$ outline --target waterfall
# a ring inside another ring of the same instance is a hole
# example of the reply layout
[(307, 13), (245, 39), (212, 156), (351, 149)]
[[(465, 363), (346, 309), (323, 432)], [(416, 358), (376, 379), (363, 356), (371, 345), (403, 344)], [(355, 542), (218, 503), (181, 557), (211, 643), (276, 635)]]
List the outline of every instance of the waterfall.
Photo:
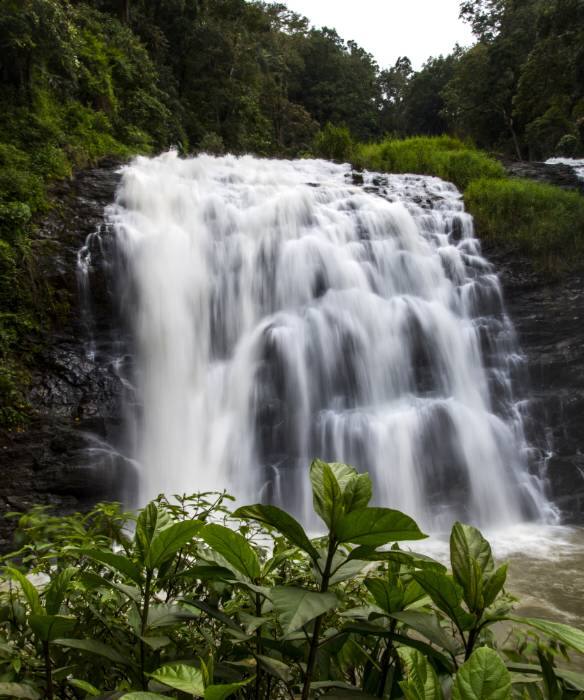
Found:
[(403, 509), (427, 528), (444, 529), (457, 517), (484, 526), (545, 517), (551, 510), (543, 494), (541, 464), (524, 435), (523, 361), (511, 323), (504, 310), (498, 277), (483, 256), (457, 189), (434, 177), (363, 174), (364, 184), (354, 184), (349, 166), (314, 160), (284, 161), (229, 156), (182, 159), (172, 152), (153, 159), (139, 158), (124, 168), (115, 203), (107, 211), (108, 224), (114, 232), (118, 258), (117, 293), (132, 332), (135, 357), (132, 380), (136, 393), (134, 410), (139, 504), (160, 493), (189, 493), (226, 488), (242, 502), (273, 501), (310, 523), (311, 499), (306, 468), (313, 457), (350, 463), (371, 474), (377, 503)]

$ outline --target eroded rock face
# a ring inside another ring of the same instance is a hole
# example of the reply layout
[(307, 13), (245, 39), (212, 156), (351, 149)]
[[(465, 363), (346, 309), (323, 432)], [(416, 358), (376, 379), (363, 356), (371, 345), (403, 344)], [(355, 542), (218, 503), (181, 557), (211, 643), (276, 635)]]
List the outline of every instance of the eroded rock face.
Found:
[[(68, 305), (69, 311), (61, 321), (55, 323), (51, 337), (46, 339), (33, 372), (29, 398), (33, 416), (24, 430), (2, 433), (0, 439), (0, 512), (26, 509), (34, 504), (51, 504), (60, 512), (82, 509), (104, 498), (113, 498), (117, 495), (121, 468), (115, 455), (99, 452), (101, 443), (116, 442), (121, 428), (121, 384), (117, 371), (107, 359), (114, 332), (116, 315), (108, 287), (101, 251), (96, 249), (92, 271), (93, 332), (100, 340), (93, 353), (88, 353), (88, 329), (78, 288), (77, 269), (78, 252), (88, 236), (103, 225), (103, 208), (112, 201), (118, 180), (117, 163), (109, 162), (77, 174), (73, 180), (59, 183), (54, 193), (55, 207), (40, 225), (32, 242), (38, 274), (50, 284), (56, 297)], [(11, 524), (2, 518), (0, 522), (0, 549), (8, 547)], [(101, 238), (107, 243), (107, 231)], [(87, 450), (93, 446), (93, 455)]]
[(549, 494), (562, 510), (563, 521), (584, 523), (584, 273), (572, 274), (556, 282), (551, 282), (535, 272), (528, 259), (523, 259), (515, 253), (489, 247), (485, 252), (497, 268), (503, 284), (508, 311), (514, 322), (522, 349), (526, 355), (535, 412), (531, 422), (531, 430), (541, 433), (545, 431), (552, 452), (548, 465), (548, 480)]

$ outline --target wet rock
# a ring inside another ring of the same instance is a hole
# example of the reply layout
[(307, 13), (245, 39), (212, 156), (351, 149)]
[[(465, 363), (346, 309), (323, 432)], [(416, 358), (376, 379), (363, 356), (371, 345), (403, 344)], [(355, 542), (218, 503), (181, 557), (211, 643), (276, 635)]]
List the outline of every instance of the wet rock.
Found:
[[(117, 161), (108, 161), (98, 167), (80, 172), (72, 180), (56, 183), (53, 193), (55, 206), (39, 225), (31, 243), (35, 256), (38, 276), (47, 282), (66, 310), (55, 322), (50, 335), (43, 346), (32, 374), (28, 399), (32, 409), (31, 421), (24, 429), (1, 432), (0, 437), (0, 512), (25, 510), (36, 504), (52, 505), (58, 513), (88, 508), (100, 499), (116, 497), (119, 483), (123, 481), (123, 460), (107, 454), (101, 459), (92, 458), (87, 448), (96, 441), (115, 442), (121, 430), (121, 382), (109, 359), (111, 344), (120, 335), (114, 331), (116, 315), (106, 280), (107, 272), (99, 255), (95, 255), (92, 270), (92, 299), (96, 333), (103, 341), (94, 353), (88, 354), (88, 330), (82, 309), (77, 276), (77, 254), (87, 237), (103, 225), (103, 207), (112, 202), (119, 177)], [(2, 518), (0, 522), (0, 549), (9, 548), (13, 521)]]
[(562, 164), (548, 164), (543, 162), (521, 161), (505, 161), (503, 164), (508, 174), (514, 177), (519, 177), (557, 186), (563, 189), (579, 191), (584, 194), (584, 180), (578, 178), (575, 173), (573, 168), (568, 165)]
[(562, 510), (564, 521), (584, 523), (584, 351), (584, 273), (575, 273), (552, 283), (534, 270), (529, 260), (510, 252), (489, 245), (484, 252), (495, 265), (501, 277), (504, 289), (507, 309), (514, 323), (521, 346), (526, 355), (535, 412), (530, 426), (532, 441), (541, 444), (544, 436), (551, 450), (547, 471), (549, 494)]

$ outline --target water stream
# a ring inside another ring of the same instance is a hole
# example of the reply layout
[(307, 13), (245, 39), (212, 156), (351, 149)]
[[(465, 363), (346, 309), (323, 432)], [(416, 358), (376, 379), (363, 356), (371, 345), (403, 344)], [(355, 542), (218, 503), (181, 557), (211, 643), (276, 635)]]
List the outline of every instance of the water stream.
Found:
[(457, 189), (433, 177), (364, 175), (364, 184), (353, 183), (349, 167), (316, 160), (285, 161), (205, 156), (185, 160), (170, 152), (155, 159), (140, 158), (125, 167), (115, 202), (106, 213), (116, 241), (116, 290), (134, 341), (128, 434), (135, 436), (129, 449), (138, 470), (136, 502), (141, 504), (161, 492), (174, 493), (226, 488), (242, 501), (266, 500), (280, 504), (310, 523), (311, 502), (306, 469), (312, 457), (349, 462), (372, 475), (377, 502), (405, 510), (432, 532), (444, 531), (456, 517), (483, 526), (505, 526), (526, 521), (553, 522), (557, 514), (545, 497), (545, 446), (526, 439), (530, 405), (525, 396), (525, 364), (503, 305), (498, 276), (483, 256)]

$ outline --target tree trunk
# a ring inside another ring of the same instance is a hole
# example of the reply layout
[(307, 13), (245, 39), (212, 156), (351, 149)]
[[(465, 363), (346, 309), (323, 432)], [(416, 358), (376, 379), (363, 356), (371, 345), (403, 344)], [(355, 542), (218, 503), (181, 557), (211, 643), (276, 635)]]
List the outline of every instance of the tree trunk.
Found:
[(130, 0), (120, 0), (120, 19), (122, 23), (126, 24), (130, 24)]

